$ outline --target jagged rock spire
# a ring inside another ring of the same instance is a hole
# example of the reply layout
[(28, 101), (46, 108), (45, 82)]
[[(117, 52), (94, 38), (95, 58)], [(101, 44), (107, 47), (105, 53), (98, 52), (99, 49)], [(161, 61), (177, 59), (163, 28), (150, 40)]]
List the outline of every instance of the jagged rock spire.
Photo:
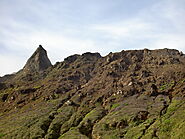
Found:
[(40, 45), (39, 46), (33, 54), (28, 60), (26, 63), (26, 64), (23, 69), (25, 71), (31, 72), (38, 71), (36, 72), (41, 71), (42, 71), (46, 69), (51, 66), (52, 66), (52, 65), (47, 55), (47, 51)]

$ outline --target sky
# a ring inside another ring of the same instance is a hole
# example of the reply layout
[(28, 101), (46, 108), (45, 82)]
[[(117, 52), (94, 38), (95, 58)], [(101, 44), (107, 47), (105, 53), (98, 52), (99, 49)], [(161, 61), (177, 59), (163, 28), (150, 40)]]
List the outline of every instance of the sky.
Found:
[(40, 44), (47, 50), (49, 57), (53, 64), (73, 54), (81, 54), (87, 52), (98, 52), (103, 56), (107, 55), (110, 52), (118, 52), (122, 50), (142, 49), (146, 48), (151, 49), (160, 49), (164, 48), (177, 49), (185, 54), (185, 0), (0, 0), (0, 76), (16, 72), (22, 68), (28, 59)]

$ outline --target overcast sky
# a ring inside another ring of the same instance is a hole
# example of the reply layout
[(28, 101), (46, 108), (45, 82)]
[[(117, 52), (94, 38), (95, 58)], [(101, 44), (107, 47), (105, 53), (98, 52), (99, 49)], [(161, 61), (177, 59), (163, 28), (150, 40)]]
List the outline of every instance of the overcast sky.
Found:
[(48, 52), (48, 54), (53, 64), (58, 61), (62, 61), (66, 57), (73, 54), (81, 54), (88, 51), (93, 52), (100, 52), (103, 56), (111, 52), (115, 52), (130, 49), (140, 49), (147, 48), (151, 49), (168, 48), (173, 48), (185, 52), (185, 0), (0, 0), (0, 76), (17, 71), (23, 67), (27, 60), (32, 54), (40, 43)]

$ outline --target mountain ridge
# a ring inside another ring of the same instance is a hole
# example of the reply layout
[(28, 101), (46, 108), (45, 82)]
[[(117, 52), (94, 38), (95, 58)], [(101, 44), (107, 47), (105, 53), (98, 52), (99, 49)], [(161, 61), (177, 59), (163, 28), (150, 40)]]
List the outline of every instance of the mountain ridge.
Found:
[(76, 54), (65, 58), (63, 62), (58, 62), (52, 66), (50, 66), (42, 71), (36, 70), (32, 72), (24, 72), (24, 69), (15, 74), (14, 76), (3, 80), (0, 85), (0, 123), (1, 121), (0, 133), (4, 139), (11, 138), (29, 138), (64, 139), (72, 138), (76, 139), (80, 138), (89, 139), (101, 139), (116, 138), (114, 139), (126, 138), (130, 139), (135, 138), (145, 139), (152, 138), (183, 138), (185, 135), (183, 125), (185, 125), (183, 119), (184, 115), (185, 77), (185, 55), (177, 50), (173, 49), (168, 49), (152, 50), (145, 49), (141, 50), (125, 50), (115, 53), (110, 53), (106, 56), (102, 57), (99, 53), (92, 53), (88, 52), (81, 55)]

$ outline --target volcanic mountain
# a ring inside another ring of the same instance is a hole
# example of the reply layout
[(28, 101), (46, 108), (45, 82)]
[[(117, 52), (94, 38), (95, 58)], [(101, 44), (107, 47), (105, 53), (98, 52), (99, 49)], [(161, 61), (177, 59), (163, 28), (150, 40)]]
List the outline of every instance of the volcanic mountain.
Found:
[(81, 55), (76, 54), (66, 58), (61, 62), (57, 62), (54, 66), (50, 63), (46, 50), (40, 45), (29, 59), (24, 67), (18, 72), (14, 74), (5, 76), (0, 78), (0, 138), (7, 139), (87, 139), (179, 139), (185, 138), (185, 55), (177, 50), (171, 49), (145, 50), (130, 50), (114, 53), (110, 53), (106, 56), (102, 57), (99, 53), (93, 53), (87, 52)]

